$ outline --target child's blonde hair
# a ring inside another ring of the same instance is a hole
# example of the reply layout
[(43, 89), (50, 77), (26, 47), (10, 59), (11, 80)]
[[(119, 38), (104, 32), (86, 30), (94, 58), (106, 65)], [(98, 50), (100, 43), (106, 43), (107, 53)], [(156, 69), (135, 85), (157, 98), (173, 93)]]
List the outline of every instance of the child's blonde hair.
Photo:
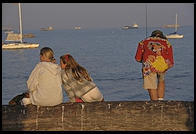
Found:
[(40, 50), (40, 55), (44, 56), (50, 60), (52, 62), (54, 59), (54, 53), (52, 49), (48, 47), (45, 47)]

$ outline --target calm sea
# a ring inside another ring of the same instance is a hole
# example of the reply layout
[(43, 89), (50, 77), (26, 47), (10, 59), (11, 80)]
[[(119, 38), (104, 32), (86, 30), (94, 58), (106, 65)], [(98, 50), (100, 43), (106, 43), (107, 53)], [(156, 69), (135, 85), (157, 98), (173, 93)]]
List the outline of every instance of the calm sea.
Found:
[[(141, 64), (135, 61), (134, 57), (137, 49), (138, 42), (144, 39), (146, 35), (145, 28), (122, 30), (119, 28), (109, 28), (107, 29), (92, 29), (70, 30), (37, 31), (23, 31), (26, 33), (31, 33), (35, 34), (35, 38), (26, 39), (26, 41), (40, 43), (40, 47), (35, 49), (2, 50), (2, 104), (8, 104), (8, 101), (18, 94), (26, 91), (27, 89), (26, 82), (32, 70), (39, 61), (39, 52), (42, 47), (50, 47), (54, 50), (58, 65), (59, 63), (59, 57), (66, 53), (70, 53), (76, 60), (81, 65), (86, 68), (103, 94), (106, 101), (141, 101), (149, 100), (149, 96), (147, 91), (143, 89), (143, 83), (141, 69)], [(166, 83), (165, 96), (165, 100), (194, 101), (194, 27), (186, 26), (178, 29), (178, 32), (184, 35), (184, 39), (168, 39), (173, 46), (175, 66), (167, 72), (165, 79)], [(159, 28), (148, 28), (148, 35), (150, 35), (153, 30), (160, 29), (166, 34), (173, 32), (175, 29)], [(65, 103), (68, 99), (64, 92), (64, 101)], [(2, 38), (4, 39), (6, 35), (2, 34)]]

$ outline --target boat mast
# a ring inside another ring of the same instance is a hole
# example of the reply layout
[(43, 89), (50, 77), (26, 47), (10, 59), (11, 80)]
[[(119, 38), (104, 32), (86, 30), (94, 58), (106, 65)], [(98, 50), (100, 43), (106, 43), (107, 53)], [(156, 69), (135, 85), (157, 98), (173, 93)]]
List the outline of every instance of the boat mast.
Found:
[(176, 21), (175, 28), (175, 32), (177, 32), (177, 12), (176, 14)]
[(145, 4), (146, 10), (146, 39), (147, 37), (147, 4)]
[(18, 3), (19, 11), (19, 17), (20, 31), (20, 35), (21, 39), (20, 41), (22, 44), (22, 20), (21, 9), (21, 5), (22, 4)]

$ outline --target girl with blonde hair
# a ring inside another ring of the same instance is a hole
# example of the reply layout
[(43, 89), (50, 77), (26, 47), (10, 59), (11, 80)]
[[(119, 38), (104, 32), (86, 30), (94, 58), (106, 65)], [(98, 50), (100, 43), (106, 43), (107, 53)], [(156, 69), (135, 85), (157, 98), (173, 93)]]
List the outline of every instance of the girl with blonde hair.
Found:
[(63, 102), (63, 94), (61, 84), (62, 86), (61, 73), (61, 69), (59, 65), (55, 63), (54, 53), (52, 49), (48, 47), (45, 47), (40, 50), (40, 61), (35, 67), (31, 73), (27, 81), (28, 92), (21, 95), (19, 95), (13, 98), (9, 103), (11, 105), (19, 104), (22, 103), (23, 105), (34, 104), (32, 105), (48, 106), (52, 106), (57, 105)]
[(61, 84), (62, 86), (61, 74), (61, 70), (59, 66), (60, 65), (53, 63), (55, 62), (54, 53), (52, 49), (48, 47), (45, 47), (40, 50), (40, 62), (37, 64), (29, 77), (29, 78), (27, 81), (27, 86), (29, 90), (30, 99), (32, 104), (36, 105), (47, 106), (52, 106), (57, 105), (63, 102), (63, 96), (62, 89)]
[(103, 96), (96, 85), (93, 81), (93, 80), (88, 73), (86, 69), (77, 63), (73, 57), (69, 54), (66, 54), (60, 57), (60, 63), (62, 70), (61, 77), (62, 75), (62, 80), (64, 87), (69, 99), (69, 101), (74, 102), (87, 102), (104, 101)]

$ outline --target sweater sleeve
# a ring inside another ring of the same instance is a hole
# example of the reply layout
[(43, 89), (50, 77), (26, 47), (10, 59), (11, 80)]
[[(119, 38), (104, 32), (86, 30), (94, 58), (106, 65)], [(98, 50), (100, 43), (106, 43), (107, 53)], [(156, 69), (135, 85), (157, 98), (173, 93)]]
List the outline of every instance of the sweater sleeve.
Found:
[(143, 50), (144, 52), (143, 47), (143, 41), (139, 42), (137, 49), (136, 55), (135, 56), (135, 60), (138, 62), (142, 62)]

